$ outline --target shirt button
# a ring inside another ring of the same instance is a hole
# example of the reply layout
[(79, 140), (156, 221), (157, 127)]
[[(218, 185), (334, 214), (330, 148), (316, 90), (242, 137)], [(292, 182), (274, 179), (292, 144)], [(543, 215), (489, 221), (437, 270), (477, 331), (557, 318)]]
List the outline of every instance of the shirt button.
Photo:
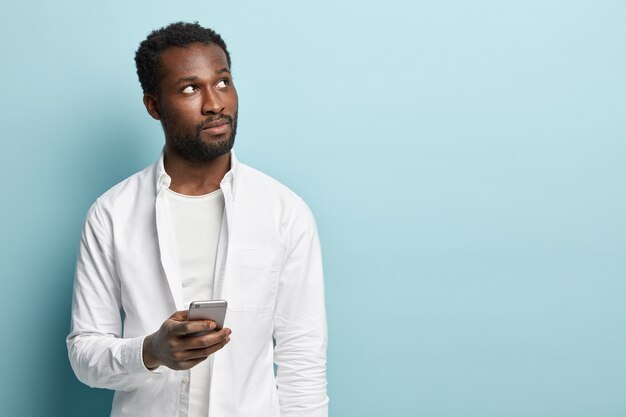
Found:
[(189, 377), (185, 376), (182, 377), (182, 382), (183, 384), (187, 384), (189, 381)]

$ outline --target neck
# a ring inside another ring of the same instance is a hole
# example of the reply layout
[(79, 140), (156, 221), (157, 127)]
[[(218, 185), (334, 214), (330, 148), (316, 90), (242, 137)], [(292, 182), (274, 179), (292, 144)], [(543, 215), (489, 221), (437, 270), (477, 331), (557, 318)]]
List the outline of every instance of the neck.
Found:
[(217, 157), (210, 161), (199, 163), (192, 163), (182, 159), (177, 155), (166, 148), (165, 153), (164, 164), (165, 170), (171, 179), (170, 189), (181, 194), (194, 196), (207, 194), (220, 188), (220, 183), (224, 176), (230, 170), (230, 152)]

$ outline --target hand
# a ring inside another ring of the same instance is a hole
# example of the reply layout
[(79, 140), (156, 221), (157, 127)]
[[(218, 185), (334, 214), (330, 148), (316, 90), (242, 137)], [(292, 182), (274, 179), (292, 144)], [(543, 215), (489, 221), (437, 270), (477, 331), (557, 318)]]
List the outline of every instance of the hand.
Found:
[[(189, 369), (206, 359), (210, 355), (222, 348), (230, 341), (231, 330), (227, 327), (215, 332), (215, 322), (208, 320), (197, 320), (187, 321), (187, 311), (177, 311), (164, 322), (158, 331), (146, 337), (143, 344), (143, 360), (146, 367), (150, 369), (163, 365), (174, 370), (184, 370)], [(202, 335), (189, 335), (197, 332), (210, 332)]]

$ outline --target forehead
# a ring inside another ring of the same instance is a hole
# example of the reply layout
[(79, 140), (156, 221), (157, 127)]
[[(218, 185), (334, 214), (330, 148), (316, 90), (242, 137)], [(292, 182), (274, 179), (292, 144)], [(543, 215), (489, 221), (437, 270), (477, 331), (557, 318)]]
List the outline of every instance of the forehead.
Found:
[(175, 47), (169, 48), (162, 52), (160, 58), (160, 68), (162, 76), (162, 81), (174, 81), (184, 77), (189, 77), (193, 76), (198, 77), (214, 75), (217, 71), (225, 69), (229, 70), (226, 56), (223, 50), (219, 46), (210, 44), (195, 43), (184, 47)]

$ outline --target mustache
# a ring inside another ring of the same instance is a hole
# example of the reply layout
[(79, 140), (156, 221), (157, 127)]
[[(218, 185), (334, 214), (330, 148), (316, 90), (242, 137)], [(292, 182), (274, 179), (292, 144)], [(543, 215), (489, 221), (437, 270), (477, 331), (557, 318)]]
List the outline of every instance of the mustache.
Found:
[(209, 124), (213, 123), (217, 121), (224, 121), (232, 125), (233, 125), (234, 119), (232, 116), (226, 115), (220, 115), (218, 116), (209, 118), (205, 120), (197, 125), (197, 130), (200, 131), (209, 126)]

